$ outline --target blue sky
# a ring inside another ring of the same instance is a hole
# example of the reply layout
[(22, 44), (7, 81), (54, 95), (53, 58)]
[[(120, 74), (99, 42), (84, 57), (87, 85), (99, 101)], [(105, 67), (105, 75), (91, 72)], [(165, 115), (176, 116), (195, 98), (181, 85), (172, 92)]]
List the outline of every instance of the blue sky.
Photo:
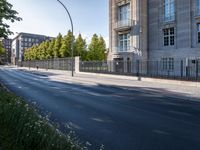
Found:
[[(55, 0), (8, 0), (19, 13), (19, 16), (23, 18), (23, 21), (14, 23), (15, 24), (11, 24), (11, 30), (16, 33), (17, 32), (24, 32), (40, 34), (56, 37), (59, 32), (64, 35), (65, 35), (70, 28), (71, 28), (69, 19), (63, 7)], [(86, 40), (89, 41), (94, 33), (101, 35), (105, 38), (106, 42), (108, 42), (108, 0), (61, 0), (68, 8), (72, 16), (74, 24), (75, 35), (81, 33)]]

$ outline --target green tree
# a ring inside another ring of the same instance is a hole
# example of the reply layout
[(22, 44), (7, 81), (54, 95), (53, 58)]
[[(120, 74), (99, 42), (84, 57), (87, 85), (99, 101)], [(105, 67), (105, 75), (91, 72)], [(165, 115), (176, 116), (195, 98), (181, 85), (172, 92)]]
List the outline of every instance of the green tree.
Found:
[(45, 51), (45, 59), (48, 59), (48, 50), (50, 43), (50, 41), (45, 41), (44, 45)]
[(62, 39), (63, 39), (61, 34), (59, 32), (59, 35), (57, 37), (55, 41), (54, 47), (53, 51), (54, 49), (53, 54), (54, 52), (54, 57), (56, 58), (60, 57), (60, 49), (62, 45)]
[(87, 47), (86, 40), (82, 38), (81, 34), (79, 34), (74, 44), (74, 56), (80, 56), (82, 60), (87, 60)]
[(0, 37), (5, 37), (3, 38), (9, 37), (7, 36), (13, 34), (12, 30), (11, 32), (9, 28), (11, 27), (3, 21), (5, 21), (5, 20), (9, 21), (13, 22), (12, 23), (16, 21), (21, 21), (22, 19), (16, 15), (18, 15), (18, 12), (12, 9), (13, 5), (8, 2), (6, 1), (8, 0), (0, 0)]
[(94, 34), (92, 38), (91, 42), (88, 47), (88, 58), (89, 60), (100, 61), (105, 60), (106, 58), (105, 51), (106, 53), (106, 47), (105, 40), (100, 36), (99, 38), (97, 34)]
[(98, 53), (97, 55), (98, 47), (98, 35), (96, 34), (94, 34), (92, 38), (91, 42), (88, 47), (88, 59), (91, 60), (98, 60)]
[(25, 61), (29, 60), (29, 56), (28, 58), (30, 52), (28, 51), (31, 49), (27, 49), (24, 53), (24, 59)]
[(103, 37), (101, 35), (99, 38), (99, 60), (106, 60), (107, 58), (106, 51), (107, 51), (106, 47), (106, 43)]
[(0, 56), (4, 54), (5, 53), (5, 49), (3, 47), (2, 42), (0, 42)]
[(40, 52), (41, 54), (39, 46), (33, 46), (33, 60), (39, 60), (40, 58)]
[(38, 50), (39, 54), (39, 58), (40, 60), (44, 60), (45, 59), (47, 55), (46, 50), (47, 50), (45, 46), (45, 42), (43, 42), (39, 45)]
[(62, 41), (62, 45), (59, 52), (60, 52), (61, 57), (67, 57), (71, 56), (71, 47), (73, 40), (74, 37), (73, 36), (71, 31), (69, 30), (66, 36), (65, 35)]
[(52, 39), (49, 43), (49, 45), (47, 49), (47, 59), (50, 59), (54, 57), (54, 51), (55, 39)]

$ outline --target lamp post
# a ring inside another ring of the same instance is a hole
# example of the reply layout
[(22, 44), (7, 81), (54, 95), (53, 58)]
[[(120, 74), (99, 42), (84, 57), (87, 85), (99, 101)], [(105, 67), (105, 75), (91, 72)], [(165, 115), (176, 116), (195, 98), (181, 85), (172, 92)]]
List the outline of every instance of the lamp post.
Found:
[(71, 73), (72, 77), (74, 76), (74, 72), (73, 67), (74, 69), (73, 55), (74, 55), (73, 52), (74, 54), (73, 49), (74, 38), (73, 33), (73, 22), (70, 14), (66, 6), (59, 0), (57, 0), (64, 8), (66, 11), (69, 17), (71, 24), (72, 39), (71, 48), (71, 69), (72, 73), (71, 71), (72, 75)]

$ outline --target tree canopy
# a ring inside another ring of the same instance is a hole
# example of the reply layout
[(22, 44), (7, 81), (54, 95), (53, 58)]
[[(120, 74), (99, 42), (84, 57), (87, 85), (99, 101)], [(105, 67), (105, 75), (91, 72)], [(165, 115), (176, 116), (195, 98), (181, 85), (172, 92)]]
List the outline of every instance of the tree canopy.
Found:
[(96, 34), (94, 34), (90, 44), (89, 43), (89, 47), (86, 43), (86, 42), (85, 38), (84, 40), (81, 34), (79, 34), (77, 38), (73, 37), (72, 33), (73, 32), (69, 31), (68, 32), (65, 36), (62, 36), (59, 32), (59, 34), (56, 38), (49, 41), (42, 42), (40, 45), (36, 45), (30, 48), (25, 50), (25, 52), (24, 56), (25, 60), (41, 60), (55, 58), (60, 58), (71, 57), (72, 52), (71, 47), (72, 42), (74, 42), (73, 44), (74, 56), (80, 56), (82, 61), (97, 61), (106, 60), (106, 53), (105, 55), (106, 47), (105, 40), (100, 35), (100, 37)]
[(23, 19), (17, 16), (18, 14), (18, 12), (12, 9), (13, 5), (8, 2), (6, 1), (8, 0), (0, 0), (0, 38), (7, 38), (9, 34), (10, 35), (14, 33), (8, 29), (11, 27), (6, 23), (4, 22), (7, 21), (11, 21), (12, 23), (16, 21), (20, 21)]
[(2, 42), (0, 42), (0, 56), (4, 54), (5, 53), (5, 49), (3, 47)]
[(89, 51), (88, 54), (89, 60), (101, 61), (106, 59), (106, 53), (105, 55), (106, 50), (106, 46), (105, 41), (101, 35), (99, 38), (97, 34), (94, 34), (91, 41), (90, 45), (88, 47)]

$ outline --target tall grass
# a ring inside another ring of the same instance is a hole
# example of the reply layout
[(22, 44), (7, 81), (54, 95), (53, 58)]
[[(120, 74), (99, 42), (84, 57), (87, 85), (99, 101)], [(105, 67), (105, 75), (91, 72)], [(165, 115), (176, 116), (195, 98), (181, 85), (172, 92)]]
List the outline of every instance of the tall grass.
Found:
[(61, 133), (51, 125), (43, 118), (39, 115), (27, 104), (20, 98), (12, 94), (5, 91), (0, 87), (0, 149), (11, 150), (70, 150), (81, 149), (79, 145), (72, 142), (69, 136), (66, 136)]

